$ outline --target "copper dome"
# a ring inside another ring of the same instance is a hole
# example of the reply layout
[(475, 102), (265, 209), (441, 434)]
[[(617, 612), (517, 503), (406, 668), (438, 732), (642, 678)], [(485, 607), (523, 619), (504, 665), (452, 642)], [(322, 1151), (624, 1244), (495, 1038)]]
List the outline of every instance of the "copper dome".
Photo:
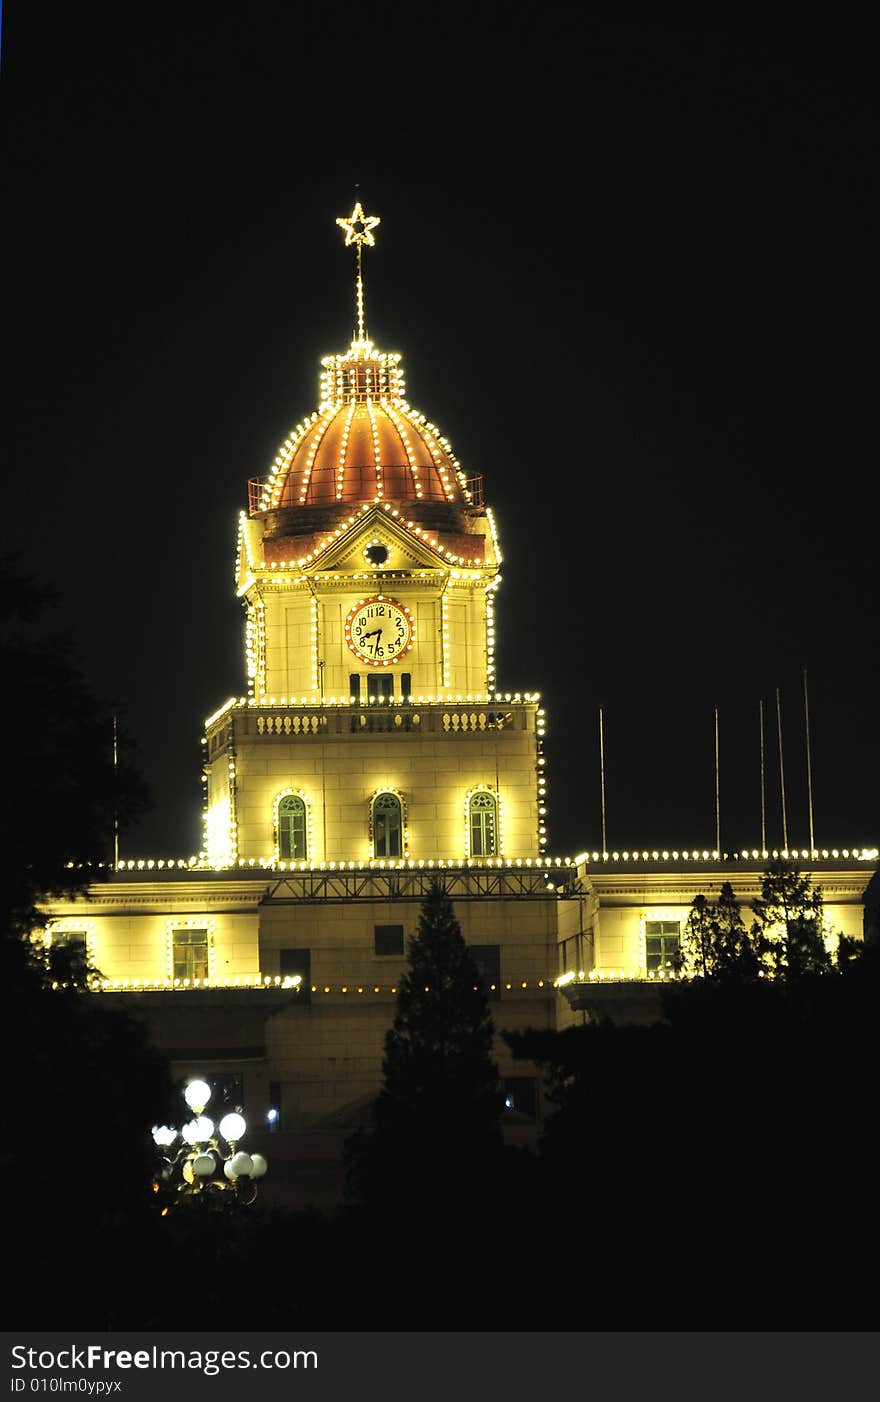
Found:
[(473, 505), (473, 497), (449, 443), (433, 424), (406, 404), (400, 356), (377, 352), (370, 341), (355, 341), (344, 355), (327, 357), (323, 362), (321, 405), (283, 442), (268, 478), (261, 482), (252, 507), (258, 512), (295, 511), (376, 502), (437, 504), (458, 511)]

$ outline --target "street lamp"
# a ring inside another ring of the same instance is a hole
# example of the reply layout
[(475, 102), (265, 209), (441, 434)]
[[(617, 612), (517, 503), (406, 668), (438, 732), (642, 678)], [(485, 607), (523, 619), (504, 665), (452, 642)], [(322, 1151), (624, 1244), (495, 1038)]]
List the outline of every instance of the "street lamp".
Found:
[[(238, 1147), (247, 1129), (245, 1117), (236, 1110), (225, 1114), (216, 1128), (213, 1121), (203, 1113), (211, 1097), (211, 1088), (204, 1080), (194, 1079), (183, 1089), (184, 1100), (194, 1116), (179, 1130), (168, 1125), (154, 1126), (152, 1133), (155, 1144), (163, 1151), (164, 1164), (154, 1180), (154, 1191), (159, 1192), (163, 1185), (174, 1194), (173, 1205), (206, 1193), (212, 1196), (223, 1193), (225, 1200), (248, 1205), (257, 1197), (256, 1182), (267, 1172), (267, 1161), (260, 1153), (248, 1154)], [(221, 1164), (223, 1177), (214, 1176)]]

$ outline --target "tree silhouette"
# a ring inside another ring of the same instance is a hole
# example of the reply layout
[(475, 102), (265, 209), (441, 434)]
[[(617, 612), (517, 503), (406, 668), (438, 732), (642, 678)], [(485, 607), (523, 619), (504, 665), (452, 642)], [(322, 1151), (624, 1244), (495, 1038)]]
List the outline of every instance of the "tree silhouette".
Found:
[(598, 1327), (615, 1327), (635, 1288), (641, 1309), (661, 1328), (675, 1328), (683, 1317), (698, 1327), (770, 1328), (829, 1318), (837, 1328), (868, 1327), (874, 1300), (863, 1289), (860, 1264), (880, 1247), (880, 1217), (863, 1169), (874, 1153), (873, 1099), (880, 1030), (875, 1011), (880, 985), (880, 949), (868, 947), (859, 958), (843, 962), (835, 976), (741, 980), (707, 978), (667, 984), (663, 991), (663, 1019), (647, 1026), (598, 1021), (560, 1031), (530, 1030), (503, 1034), (514, 1054), (544, 1068), (555, 1113), (545, 1122), (538, 1154), (544, 1200), (577, 1204), (582, 1214), (573, 1236), (586, 1238), (596, 1270), (591, 1308)]
[(462, 935), (450, 897), (441, 884), (434, 882), (422, 905), (418, 929), (409, 946), (409, 968), (400, 981), (395, 1020), (385, 1039), (382, 1088), (373, 1106), (373, 1130), (351, 1144), (349, 1186), (355, 1195), (373, 1200), (425, 1191), (426, 1183), (441, 1184), (446, 1199), (465, 1174), (473, 1188), (475, 1174), (502, 1149), (500, 1118), (503, 1103), (497, 1067), (492, 1059), (493, 1026), (486, 993)]
[(0, 562), (0, 672), (14, 683), (14, 691), (5, 694), (3, 788), (0, 797), (0, 928), (5, 933), (30, 931), (37, 922), (36, 907), (40, 897), (83, 890), (89, 879), (88, 865), (112, 859), (114, 817), (124, 824), (146, 804), (146, 786), (126, 760), (124, 747), (120, 764), (113, 763), (113, 721), (111, 708), (94, 697), (73, 658), (70, 642), (51, 627), (51, 594), (41, 586), (17, 574), (6, 562)]
[(761, 942), (769, 968), (775, 976), (792, 979), (829, 972), (835, 964), (825, 942), (826, 933), (822, 892), (792, 863), (781, 860), (770, 865), (763, 875), (760, 898), (752, 903), (758, 938)]
[(113, 766), (111, 710), (93, 697), (65, 641), (47, 626), (49, 593), (0, 564), (0, 666), (5, 677), (14, 678), (14, 713), (3, 716), (4, 780), (0, 804), (0, 977), (5, 1066), (12, 1069), (0, 1109), (0, 1166), (14, 1190), (15, 1211), (7, 1215), (7, 1250), (18, 1263), (14, 1305), (20, 1325), (62, 1326), (71, 1299), (70, 1264), (88, 1250), (92, 1275), (109, 1281), (128, 1272), (122, 1256), (124, 1237), (147, 1213), (155, 1152), (149, 1130), (172, 1105), (166, 1060), (149, 1046), (144, 1029), (121, 1008), (84, 988), (89, 970), (76, 947), (62, 944), (50, 949), (31, 937), (45, 922), (38, 905), (48, 895), (81, 893), (96, 873), (88, 864), (112, 858), (114, 814), (123, 819), (145, 802), (145, 785), (129, 768)]
[(681, 968), (684, 973), (695, 977), (751, 980), (758, 977), (761, 964), (762, 943), (757, 926), (747, 931), (736, 895), (730, 883), (724, 882), (716, 902), (711, 902), (702, 894), (695, 896), (685, 928), (682, 949)]

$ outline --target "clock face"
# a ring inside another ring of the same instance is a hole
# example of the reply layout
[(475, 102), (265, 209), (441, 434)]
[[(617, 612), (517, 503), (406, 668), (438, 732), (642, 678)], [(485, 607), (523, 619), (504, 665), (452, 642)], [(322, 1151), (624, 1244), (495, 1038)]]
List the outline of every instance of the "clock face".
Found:
[(361, 601), (348, 614), (345, 624), (345, 637), (348, 647), (361, 662), (378, 667), (393, 665), (412, 648), (415, 637), (415, 624), (409, 609), (382, 594)]

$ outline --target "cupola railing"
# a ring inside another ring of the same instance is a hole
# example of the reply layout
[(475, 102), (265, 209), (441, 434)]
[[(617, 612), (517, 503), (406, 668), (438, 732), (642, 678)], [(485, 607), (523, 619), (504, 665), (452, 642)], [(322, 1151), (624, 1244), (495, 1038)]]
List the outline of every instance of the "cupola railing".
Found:
[[(250, 516), (258, 515), (265, 509), (262, 504), (264, 488), (269, 478), (264, 477), (255, 477), (248, 480), (248, 512)], [(479, 474), (465, 479), (465, 489), (468, 495), (468, 506), (481, 512), (484, 508), (483, 475)], [(339, 503), (360, 503), (366, 500), (361, 489), (353, 489), (341, 493), (336, 499)], [(347, 463), (345, 471), (357, 474), (375, 471), (373, 465), (358, 469)], [(383, 464), (383, 470), (387, 470), (388, 465)]]

